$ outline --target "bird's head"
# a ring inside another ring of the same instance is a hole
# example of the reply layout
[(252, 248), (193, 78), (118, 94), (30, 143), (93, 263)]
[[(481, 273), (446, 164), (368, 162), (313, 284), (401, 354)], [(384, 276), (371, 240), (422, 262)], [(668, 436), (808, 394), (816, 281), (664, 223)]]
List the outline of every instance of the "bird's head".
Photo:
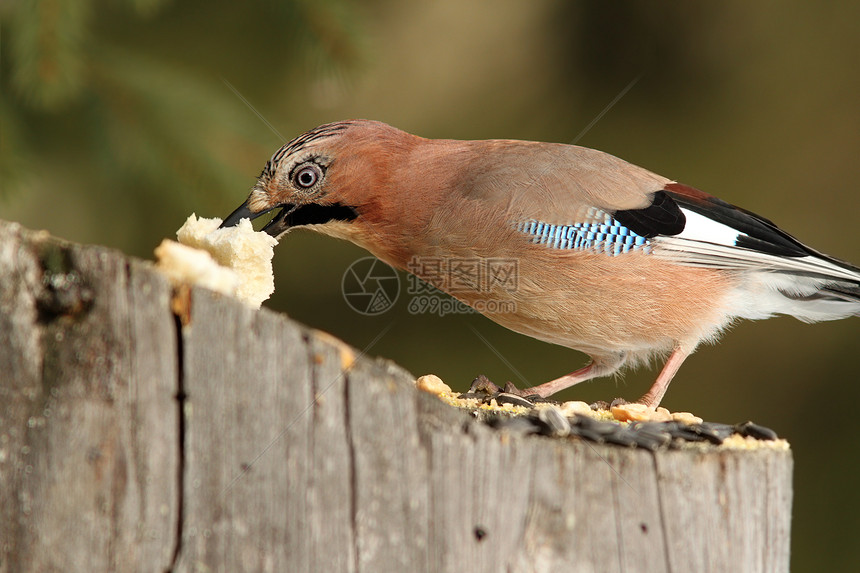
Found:
[(237, 225), (242, 218), (254, 219), (272, 211), (278, 212), (261, 230), (277, 238), (295, 227), (308, 226), (326, 234), (350, 240), (373, 251), (386, 227), (385, 220), (397, 220), (403, 202), (393, 197), (390, 182), (393, 176), (395, 164), (401, 163), (418, 138), (379, 122), (362, 120), (325, 124), (300, 135), (280, 148), (267, 162), (246, 201), (223, 221), (221, 228)]

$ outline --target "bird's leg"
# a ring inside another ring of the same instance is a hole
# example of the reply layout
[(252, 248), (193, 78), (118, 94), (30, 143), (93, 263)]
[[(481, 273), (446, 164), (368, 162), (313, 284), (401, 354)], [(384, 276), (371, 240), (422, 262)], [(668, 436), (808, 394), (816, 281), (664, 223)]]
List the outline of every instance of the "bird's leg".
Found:
[(506, 392), (517, 394), (521, 396), (538, 395), (545, 398), (576, 384), (597, 377), (609, 375), (616, 371), (624, 362), (626, 358), (625, 353), (620, 353), (610, 360), (592, 361), (584, 367), (566, 375), (540, 385), (518, 391), (512, 383), (508, 382), (505, 388)]
[(666, 392), (670, 383), (683, 362), (692, 352), (680, 346), (676, 346), (672, 353), (669, 357), (657, 379), (647, 393), (640, 398), (637, 402), (643, 404), (652, 409), (656, 409)]
[(597, 368), (594, 361), (582, 368), (562, 377), (540, 385), (520, 390), (512, 382), (508, 381), (503, 388), (490, 381), (486, 376), (480, 375), (474, 379), (467, 393), (474, 393), (495, 394), (499, 392), (503, 392), (524, 397), (534, 395), (545, 397), (580, 382), (601, 375), (594, 372)]

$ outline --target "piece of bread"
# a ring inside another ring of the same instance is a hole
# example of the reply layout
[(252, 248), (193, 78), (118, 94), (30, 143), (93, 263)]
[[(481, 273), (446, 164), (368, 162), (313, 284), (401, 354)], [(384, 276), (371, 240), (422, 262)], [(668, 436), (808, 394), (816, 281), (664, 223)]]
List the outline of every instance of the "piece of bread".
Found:
[(244, 218), (237, 226), (220, 229), (221, 219), (198, 218), (193, 213), (177, 233), (179, 243), (165, 239), (155, 251), (158, 268), (167, 275), (173, 284), (193, 284), (233, 296), (257, 308), (274, 292), (274, 279), (272, 267), (273, 249), (277, 240), (266, 233), (254, 231), (250, 221)]

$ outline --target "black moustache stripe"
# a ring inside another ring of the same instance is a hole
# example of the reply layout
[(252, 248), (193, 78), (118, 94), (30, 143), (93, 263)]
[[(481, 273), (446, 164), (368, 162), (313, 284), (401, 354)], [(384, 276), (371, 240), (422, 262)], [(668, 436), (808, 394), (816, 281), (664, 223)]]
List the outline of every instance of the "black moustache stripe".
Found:
[(328, 205), (308, 204), (299, 207), (286, 218), (287, 227), (291, 227), (304, 225), (323, 224), (332, 221), (351, 221), (357, 218), (358, 214), (354, 208), (339, 204)]

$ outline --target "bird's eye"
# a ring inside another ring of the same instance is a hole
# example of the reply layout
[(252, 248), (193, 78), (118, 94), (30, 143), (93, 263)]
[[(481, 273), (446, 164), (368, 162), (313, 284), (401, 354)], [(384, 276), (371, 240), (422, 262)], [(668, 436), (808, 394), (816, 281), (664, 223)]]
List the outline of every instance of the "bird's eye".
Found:
[(307, 165), (302, 167), (295, 172), (293, 179), (297, 186), (305, 189), (313, 187), (319, 180), (321, 176), (321, 171), (318, 165)]

